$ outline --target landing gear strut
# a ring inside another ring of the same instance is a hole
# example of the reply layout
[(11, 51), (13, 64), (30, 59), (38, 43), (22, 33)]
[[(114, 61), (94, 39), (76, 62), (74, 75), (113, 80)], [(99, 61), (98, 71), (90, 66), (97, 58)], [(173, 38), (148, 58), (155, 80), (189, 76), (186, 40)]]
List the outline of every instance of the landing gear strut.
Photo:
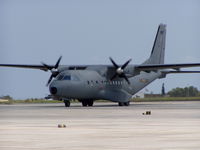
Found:
[(64, 100), (65, 106), (66, 107), (70, 107), (70, 101), (68, 100)]
[(130, 105), (130, 101), (126, 102), (119, 102), (118, 105), (121, 106), (129, 106)]

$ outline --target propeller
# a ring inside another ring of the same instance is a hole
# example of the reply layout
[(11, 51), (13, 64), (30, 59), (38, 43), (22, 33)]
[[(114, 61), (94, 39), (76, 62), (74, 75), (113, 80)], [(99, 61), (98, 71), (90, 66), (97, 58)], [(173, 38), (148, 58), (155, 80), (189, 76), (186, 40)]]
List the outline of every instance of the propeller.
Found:
[(51, 71), (52, 74), (51, 75), (46, 85), (47, 86), (48, 86), (52, 79), (58, 75), (59, 73), (58, 69), (60, 61), (61, 61), (62, 57), (63, 56), (60, 56), (55, 65), (54, 67), (53, 65), (53, 67), (46, 64), (42, 62), (42, 65), (47, 68), (47, 69)]
[(117, 64), (115, 62), (110, 56), (109, 58), (116, 70), (115, 74), (112, 76), (110, 80), (111, 80), (111, 81), (117, 77), (123, 78), (128, 82), (126, 83), (130, 84), (130, 80), (129, 82), (128, 78), (124, 72), (124, 70), (130, 62), (132, 59), (130, 59), (127, 61), (121, 66), (120, 66)]

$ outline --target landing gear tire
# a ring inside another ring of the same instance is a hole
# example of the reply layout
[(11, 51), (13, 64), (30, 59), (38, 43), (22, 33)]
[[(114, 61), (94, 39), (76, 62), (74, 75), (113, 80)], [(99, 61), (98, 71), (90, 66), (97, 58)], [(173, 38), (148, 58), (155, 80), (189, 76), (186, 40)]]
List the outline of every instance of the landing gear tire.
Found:
[(82, 101), (82, 106), (85, 107), (87, 106), (87, 101)]
[(70, 101), (66, 100), (64, 100), (65, 106), (66, 107), (70, 107)]
[(89, 100), (91, 101), (88, 101), (88, 106), (93, 106), (93, 100)]
[(118, 105), (120, 106), (124, 106), (124, 103), (123, 102), (119, 102)]
[(126, 102), (124, 102), (124, 106), (129, 106), (130, 105), (130, 101)]
[(126, 102), (119, 102), (118, 105), (121, 106), (129, 106), (130, 105), (130, 101)]
[(83, 107), (90, 106), (90, 107), (93, 106), (93, 102), (95, 101), (91, 100), (84, 100), (83, 99), (82, 104)]

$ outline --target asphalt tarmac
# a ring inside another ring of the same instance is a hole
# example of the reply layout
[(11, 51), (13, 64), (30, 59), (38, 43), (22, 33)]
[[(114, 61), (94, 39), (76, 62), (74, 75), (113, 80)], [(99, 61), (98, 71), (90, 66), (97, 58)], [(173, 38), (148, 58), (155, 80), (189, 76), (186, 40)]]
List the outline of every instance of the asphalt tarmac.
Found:
[[(24, 104), (0, 105), (0, 150), (45, 150), (100, 150), (104, 149), (109, 150), (121, 150), (125, 149), (130, 150), (134, 149), (137, 150), (200, 150), (200, 101), (188, 102), (141, 102), (133, 103), (128, 107), (119, 107), (114, 103), (95, 103), (93, 107), (81, 107), (81, 103), (74, 104), (69, 108), (65, 108), (63, 104)], [(65, 124), (66, 128), (58, 128), (58, 124)], [(151, 111), (151, 115), (142, 115), (147, 111)]]

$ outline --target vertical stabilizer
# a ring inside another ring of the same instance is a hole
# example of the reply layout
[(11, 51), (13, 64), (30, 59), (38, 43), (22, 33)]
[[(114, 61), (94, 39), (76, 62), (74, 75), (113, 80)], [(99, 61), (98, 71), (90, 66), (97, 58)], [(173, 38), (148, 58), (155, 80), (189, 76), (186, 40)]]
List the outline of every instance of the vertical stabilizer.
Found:
[(150, 57), (147, 61), (144, 62), (144, 64), (164, 64), (165, 49), (166, 33), (166, 25), (164, 24), (160, 24), (157, 31), (156, 38), (155, 38), (153, 46)]

